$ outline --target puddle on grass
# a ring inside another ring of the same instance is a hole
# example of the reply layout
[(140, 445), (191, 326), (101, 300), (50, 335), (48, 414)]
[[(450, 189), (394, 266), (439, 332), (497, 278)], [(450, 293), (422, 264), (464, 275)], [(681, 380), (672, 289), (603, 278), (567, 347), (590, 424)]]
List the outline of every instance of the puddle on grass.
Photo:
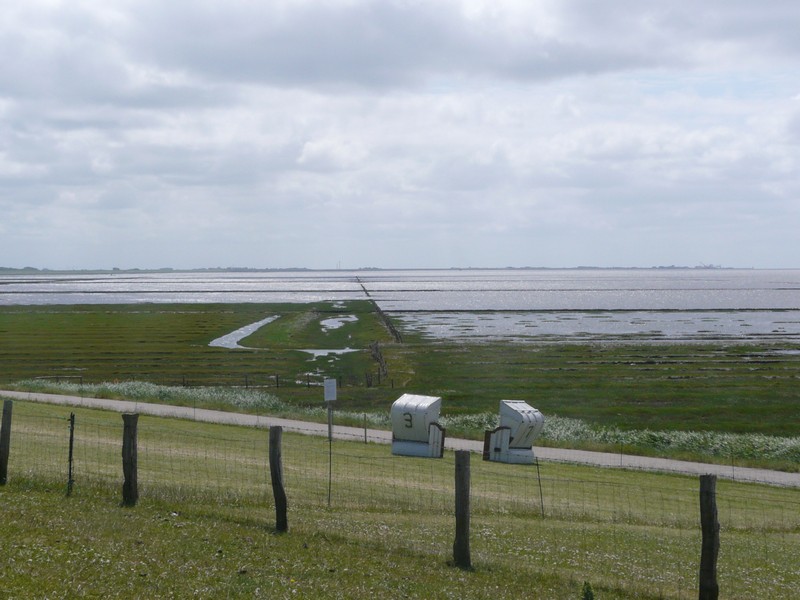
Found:
[(346, 323), (350, 322), (354, 322), (359, 319), (354, 315), (347, 315), (343, 316), (325, 319), (319, 322), (324, 332), (340, 328)]
[(359, 351), (357, 349), (345, 348), (343, 349), (298, 349), (299, 352), (307, 353), (312, 355), (312, 360), (317, 358), (326, 356), (331, 355), (340, 355)]
[(245, 326), (230, 333), (211, 341), (208, 346), (215, 347), (219, 347), (231, 349), (249, 349), (246, 347), (239, 345), (239, 341), (250, 335), (266, 324), (270, 323), (278, 318), (278, 315), (268, 317), (259, 321)]
[[(252, 349), (241, 345), (240, 346), (239, 341), (252, 334), (261, 327), (270, 323), (278, 318), (278, 316), (271, 316), (243, 327), (210, 342), (208, 346), (232, 349)], [(297, 349), (297, 351), (312, 355), (310, 360), (314, 360), (321, 357), (331, 356), (335, 358), (337, 356), (358, 351), (358, 349), (353, 349), (348, 347), (339, 349)], [(358, 319), (353, 315), (329, 319), (327, 319), (321, 322), (324, 328), (334, 329), (340, 327), (346, 322), (356, 321)]]

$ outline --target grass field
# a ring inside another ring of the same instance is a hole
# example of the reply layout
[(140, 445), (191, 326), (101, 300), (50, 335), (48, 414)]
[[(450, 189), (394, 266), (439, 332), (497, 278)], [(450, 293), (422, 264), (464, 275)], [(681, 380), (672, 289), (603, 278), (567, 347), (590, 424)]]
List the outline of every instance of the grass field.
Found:
[[(450, 567), (453, 536), (453, 456), (438, 460), (392, 457), (387, 446), (336, 441), (332, 454), (332, 502), (327, 504), (328, 445), (325, 439), (284, 433), (283, 458), (289, 505), (289, 534), (278, 535), (273, 532), (274, 512), (269, 485), (266, 431), (141, 416), (139, 423), (140, 503), (134, 508), (120, 508), (121, 469), (119, 463), (122, 422), (118, 414), (76, 408), (75, 483), (72, 496), (65, 498), (68, 408), (15, 402), (9, 484), (0, 488), (5, 523), (0, 538), (4, 597), (341, 597), (477, 598), (498, 597), (580, 598), (584, 582), (589, 582), (598, 598), (695, 598), (700, 545), (697, 478), (543, 463), (538, 478), (535, 468), (485, 463), (473, 456), (471, 540), (474, 572)], [(720, 578), (721, 598), (792, 598), (800, 585), (800, 490), (718, 481), (717, 492), (721, 526)]]
[[(44, 376), (53, 378), (82, 377), (85, 381), (142, 380), (165, 384), (275, 385), (274, 375), (280, 375), (279, 385), (293, 386), (326, 367), (325, 358), (313, 359), (298, 348), (342, 348), (348, 345), (363, 351), (336, 358), (337, 370), (349, 377), (356, 373), (361, 383), (365, 371), (372, 369), (372, 360), (366, 349), (370, 342), (387, 338), (369, 302), (352, 302), (343, 310), (329, 303), (272, 305), (237, 304), (183, 305), (156, 304), (99, 306), (14, 306), (0, 308), (0, 356), (7, 367), (2, 375), (4, 381)], [(256, 350), (233, 350), (207, 346), (212, 340), (271, 315), (281, 315), (280, 319), (269, 326), (270, 338), (259, 343), (260, 333), (254, 334)], [(339, 329), (323, 330), (319, 321), (339, 315), (356, 315), (360, 320)]]
[[(402, 343), (395, 342), (368, 301), (340, 303), (265, 305), (253, 304), (58, 306), (9, 306), (0, 308), (0, 385), (32, 378), (90, 383), (136, 380), (168, 385), (249, 387), (268, 391), (290, 407), (321, 406), (320, 383), (325, 376), (340, 379), (339, 409), (386, 414), (392, 402), (404, 392), (443, 396), (443, 415), (448, 418), (496, 412), (499, 399), (523, 399), (549, 416), (574, 418), (593, 427), (604, 427), (622, 431), (711, 432), (776, 436), (795, 441), (800, 434), (800, 353), (797, 348), (756, 345), (584, 344), (447, 343), (404, 334)], [(280, 317), (241, 342), (248, 350), (208, 347), (209, 341), (273, 314)], [(612, 439), (596, 435), (587, 445), (600, 449), (609, 448), (670, 454), (669, 443), (642, 449), (642, 435), (628, 445), (620, 434)], [(358, 349), (352, 353), (314, 357), (297, 349), (344, 349)], [(760, 464), (787, 469), (798, 469), (795, 459), (768, 459)], [(333, 329), (322, 327), (323, 320), (344, 315), (358, 318)], [(474, 427), (455, 428), (460, 435), (481, 436), (485, 418)], [(371, 344), (377, 341), (388, 371), (382, 373)], [(681, 457), (704, 456), (700, 448)], [(747, 459), (759, 465), (756, 448)], [(581, 444), (574, 438), (563, 443)]]

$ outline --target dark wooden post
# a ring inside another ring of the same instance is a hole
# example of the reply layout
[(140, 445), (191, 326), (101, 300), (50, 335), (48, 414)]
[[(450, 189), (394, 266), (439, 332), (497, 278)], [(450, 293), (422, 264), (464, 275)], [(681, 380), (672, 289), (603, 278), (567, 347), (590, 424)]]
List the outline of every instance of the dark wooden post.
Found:
[(282, 427), (278, 426), (271, 426), (269, 433), (269, 465), (274, 498), (275, 502), (276, 518), (276, 532), (284, 532), (288, 531), (287, 509), (287, 498), (284, 487), (283, 478), (281, 446), (282, 434)]
[(700, 513), (702, 533), (702, 545), (699, 578), (699, 600), (717, 600), (719, 595), (719, 588), (717, 580), (717, 561), (720, 544), (719, 533), (720, 529), (716, 503), (716, 475), (702, 475), (700, 479)]
[(3, 404), (2, 417), (2, 421), (0, 424), (0, 485), (5, 485), (7, 482), (7, 473), (10, 450), (11, 427), (13, 402), (12, 400), (5, 400)]
[(69, 439), (68, 462), (68, 473), (67, 492), (67, 496), (70, 496), (72, 492), (74, 482), (73, 477), (73, 467), (74, 445), (75, 417), (75, 413), (70, 413), (69, 422)]
[(453, 551), (454, 564), (458, 567), (464, 569), (471, 569), (469, 532), (470, 526), (470, 451), (461, 450), (455, 452), (455, 495), (456, 529)]
[(137, 432), (138, 414), (132, 414), (128, 413), (122, 415), (124, 423), (122, 451), (122, 457), (124, 481), (122, 491), (123, 498), (122, 503), (125, 506), (135, 506), (138, 500), (137, 452)]

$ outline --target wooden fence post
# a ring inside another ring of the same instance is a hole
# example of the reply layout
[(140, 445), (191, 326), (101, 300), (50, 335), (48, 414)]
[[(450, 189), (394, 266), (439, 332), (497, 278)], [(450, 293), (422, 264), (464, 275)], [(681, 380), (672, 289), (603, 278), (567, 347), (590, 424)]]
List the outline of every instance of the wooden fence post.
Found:
[(469, 530), (470, 526), (470, 451), (460, 450), (455, 452), (455, 497), (456, 529), (453, 553), (454, 564), (458, 567), (464, 569), (471, 569)]
[(717, 600), (719, 595), (719, 588), (717, 580), (717, 561), (720, 544), (718, 515), (716, 503), (716, 475), (702, 475), (700, 479), (700, 514), (702, 533), (702, 541), (699, 580), (699, 600)]
[(274, 498), (275, 502), (276, 518), (276, 532), (288, 532), (287, 507), (287, 498), (284, 486), (283, 477), (281, 447), (282, 433), (282, 427), (278, 426), (271, 426), (269, 432), (269, 465)]
[(72, 492), (74, 482), (73, 477), (74, 440), (75, 422), (75, 413), (70, 413), (69, 422), (69, 438), (68, 461), (68, 478), (66, 495), (70, 496)]
[(124, 479), (122, 491), (123, 498), (122, 503), (125, 506), (135, 506), (138, 500), (137, 452), (137, 432), (138, 414), (133, 414), (127, 413), (122, 415), (124, 423), (123, 435), (122, 454), (123, 471)]
[(7, 482), (7, 473), (10, 450), (11, 427), (13, 402), (12, 400), (4, 400), (2, 414), (2, 421), (0, 424), (0, 485), (5, 485)]

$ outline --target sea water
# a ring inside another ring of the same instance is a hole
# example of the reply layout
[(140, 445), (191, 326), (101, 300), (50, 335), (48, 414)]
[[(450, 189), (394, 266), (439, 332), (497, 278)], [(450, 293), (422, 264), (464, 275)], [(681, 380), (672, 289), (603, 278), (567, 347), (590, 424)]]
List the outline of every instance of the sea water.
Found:
[(509, 339), (520, 341), (640, 339), (646, 341), (764, 340), (774, 342), (800, 342), (800, 270), (668, 269), (457, 269), (448, 270), (414, 270), (190, 272), (0, 275), (0, 305), (156, 303), (305, 302), (372, 299), (407, 331), (414, 331), (428, 337), (454, 339)]

